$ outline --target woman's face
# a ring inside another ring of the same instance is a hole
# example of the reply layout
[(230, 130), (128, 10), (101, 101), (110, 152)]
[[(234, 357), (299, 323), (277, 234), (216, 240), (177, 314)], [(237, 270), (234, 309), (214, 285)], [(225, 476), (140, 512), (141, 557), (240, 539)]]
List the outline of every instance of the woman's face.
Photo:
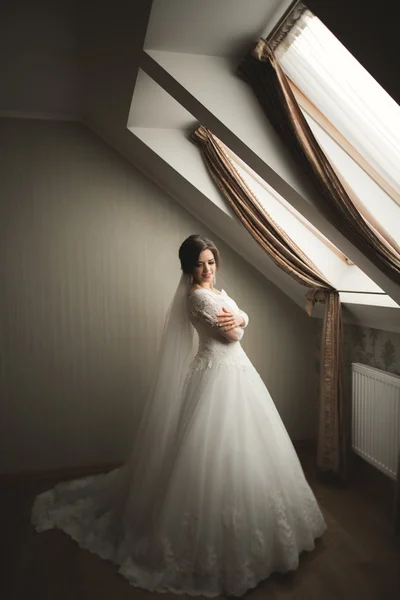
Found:
[(216, 270), (216, 265), (214, 256), (211, 250), (207, 249), (200, 253), (198, 260), (194, 268), (193, 273), (193, 282), (199, 285), (204, 285), (204, 283), (212, 283), (213, 281)]

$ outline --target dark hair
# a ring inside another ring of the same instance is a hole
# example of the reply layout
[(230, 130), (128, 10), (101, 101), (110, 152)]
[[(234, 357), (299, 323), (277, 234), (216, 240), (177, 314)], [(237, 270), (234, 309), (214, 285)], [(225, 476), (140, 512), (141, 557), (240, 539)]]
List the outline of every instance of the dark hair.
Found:
[(198, 261), (200, 253), (208, 248), (213, 253), (217, 269), (219, 268), (220, 262), (220, 254), (215, 244), (208, 238), (195, 234), (188, 237), (181, 245), (179, 249), (179, 257), (181, 264), (181, 268), (184, 273), (192, 274), (195, 267)]

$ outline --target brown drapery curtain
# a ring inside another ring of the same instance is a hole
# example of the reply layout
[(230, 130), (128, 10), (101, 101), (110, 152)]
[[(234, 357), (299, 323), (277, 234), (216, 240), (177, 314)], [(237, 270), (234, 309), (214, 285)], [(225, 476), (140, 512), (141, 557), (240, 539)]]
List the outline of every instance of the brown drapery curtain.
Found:
[(342, 333), (342, 318), (339, 294), (312, 262), (286, 233), (274, 221), (239, 174), (223, 145), (211, 132), (201, 125), (191, 135), (192, 140), (200, 146), (207, 166), (216, 184), (242, 224), (276, 264), (299, 283), (309, 288), (306, 308), (309, 315), (315, 302), (325, 303), (325, 314), (323, 324), (323, 345), (321, 365), (317, 466), (319, 472), (330, 472), (343, 476), (345, 472), (346, 443), (343, 404)]
[(345, 187), (339, 173), (336, 172), (316, 140), (294, 96), (288, 80), (279, 65), (268, 41), (261, 39), (255, 45), (239, 66), (239, 72), (251, 85), (267, 117), (288, 148), (290, 149), (308, 177), (313, 181), (319, 193), (316, 199), (320, 201), (321, 209), (329, 212), (330, 219), (356, 247), (395, 283), (400, 284), (400, 254), (381, 237), (378, 233), (360, 214)]

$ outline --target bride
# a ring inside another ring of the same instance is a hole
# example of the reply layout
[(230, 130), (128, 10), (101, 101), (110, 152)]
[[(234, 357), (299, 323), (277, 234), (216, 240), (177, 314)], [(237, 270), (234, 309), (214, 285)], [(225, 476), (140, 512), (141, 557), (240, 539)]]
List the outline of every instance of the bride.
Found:
[[(62, 529), (83, 547), (117, 564), (120, 572), (131, 584), (151, 591), (183, 593), (213, 597), (222, 594), (239, 596), (275, 571), (284, 572), (297, 569), (300, 551), (313, 549), (315, 539), (327, 528), (314, 496), (306, 481), (293, 446), (267, 389), (240, 344), (249, 318), (226, 293), (213, 288), (220, 259), (218, 250), (211, 240), (193, 234), (181, 244), (179, 256), (183, 273), (166, 319), (155, 380), (134, 438), (131, 455), (123, 466), (108, 473), (62, 483), (36, 497), (32, 512), (32, 522), (38, 531), (54, 528)], [(193, 359), (193, 336), (196, 328), (199, 340), (197, 351)]]

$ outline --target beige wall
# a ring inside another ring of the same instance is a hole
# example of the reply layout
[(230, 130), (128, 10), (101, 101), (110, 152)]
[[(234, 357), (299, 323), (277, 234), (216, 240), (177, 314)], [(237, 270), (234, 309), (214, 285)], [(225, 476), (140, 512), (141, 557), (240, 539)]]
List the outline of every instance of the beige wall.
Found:
[(218, 276), (218, 285), (225, 288), (249, 314), (251, 319), (243, 344), (270, 391), (293, 439), (309, 438), (314, 434), (316, 383), (314, 364), (317, 323), (306, 316), (300, 309), (176, 203), (81, 124), (44, 121), (0, 120), (0, 136), (7, 151), (1, 154), (0, 198), (1, 360), (0, 472), (100, 464), (122, 460), (130, 448), (132, 424), (138, 407), (144, 402), (153, 370), (165, 312), (179, 276), (177, 248), (186, 235), (196, 232), (213, 237), (221, 249), (224, 264)]

